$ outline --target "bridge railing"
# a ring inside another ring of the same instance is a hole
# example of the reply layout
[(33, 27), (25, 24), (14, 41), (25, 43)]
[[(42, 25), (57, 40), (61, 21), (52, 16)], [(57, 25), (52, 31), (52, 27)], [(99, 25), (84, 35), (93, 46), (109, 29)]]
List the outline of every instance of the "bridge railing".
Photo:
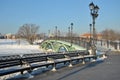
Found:
[[(89, 55), (84, 55), (85, 52), (81, 51), (82, 52), (78, 51), (74, 51), (76, 52), (71, 52), (57, 53), (53, 53), (49, 54), (43, 53), (29, 54), (25, 54), (21, 56), (19, 55), (2, 56), (0, 56), (0, 76), (2, 76), (14, 73), (19, 72), (22, 74), (24, 74), (24, 71), (32, 72), (33, 69), (44, 66), (48, 67), (48, 66), (52, 65), (53, 67), (52, 71), (53, 70), (56, 70), (56, 65), (60, 63), (65, 63), (63, 64), (70, 63), (68, 64), (72, 65), (72, 61), (77, 60), (77, 61), (82, 60), (84, 63), (85, 58), (92, 58), (96, 57), (94, 55), (88, 56)], [(12, 70), (11, 68), (12, 66)]]
[[(51, 37), (47, 39), (56, 39), (65, 41), (70, 42), (71, 42), (71, 38), (72, 39), (72, 43), (73, 43), (86, 48), (90, 46), (90, 42), (89, 44), (90, 40), (90, 38), (74, 37), (70, 38), (72, 37), (56, 37), (58, 38), (54, 37)], [(113, 41), (109, 40), (99, 39), (95, 41), (96, 45), (98, 45), (105, 48), (108, 48), (114, 51), (120, 51), (120, 40)], [(93, 39), (92, 38), (92, 40), (93, 40)]]

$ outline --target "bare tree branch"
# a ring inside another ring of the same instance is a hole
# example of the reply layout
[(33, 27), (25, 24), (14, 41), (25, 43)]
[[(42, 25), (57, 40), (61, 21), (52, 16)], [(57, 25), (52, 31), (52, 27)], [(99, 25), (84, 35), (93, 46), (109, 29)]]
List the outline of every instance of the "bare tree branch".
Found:
[(31, 43), (36, 39), (36, 35), (38, 31), (39, 27), (39, 26), (34, 25), (36, 24), (24, 24), (24, 25), (20, 27), (17, 33), (17, 36), (20, 38), (25, 38), (26, 39)]
[(110, 40), (119, 40), (120, 38), (120, 32), (110, 29), (106, 29), (101, 32), (103, 39)]

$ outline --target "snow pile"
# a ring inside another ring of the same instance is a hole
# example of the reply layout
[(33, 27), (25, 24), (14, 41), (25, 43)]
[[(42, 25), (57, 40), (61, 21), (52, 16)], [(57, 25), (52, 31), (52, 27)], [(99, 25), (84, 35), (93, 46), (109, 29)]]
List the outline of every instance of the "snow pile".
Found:
[(43, 42), (45, 40), (41, 39), (40, 40), (36, 40), (32, 43), (35, 44), (39, 44)]

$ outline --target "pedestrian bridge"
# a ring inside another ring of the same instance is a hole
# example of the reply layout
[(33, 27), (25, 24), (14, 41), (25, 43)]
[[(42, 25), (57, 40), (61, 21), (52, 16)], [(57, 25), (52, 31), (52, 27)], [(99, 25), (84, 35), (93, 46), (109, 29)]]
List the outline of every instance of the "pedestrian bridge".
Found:
[(59, 40), (48, 40), (44, 41), (40, 44), (40, 48), (46, 52), (62, 52), (75, 51), (82, 51), (80, 50), (85, 51), (86, 51), (86, 48), (84, 48), (80, 46), (76, 45), (72, 43), (67, 42)]

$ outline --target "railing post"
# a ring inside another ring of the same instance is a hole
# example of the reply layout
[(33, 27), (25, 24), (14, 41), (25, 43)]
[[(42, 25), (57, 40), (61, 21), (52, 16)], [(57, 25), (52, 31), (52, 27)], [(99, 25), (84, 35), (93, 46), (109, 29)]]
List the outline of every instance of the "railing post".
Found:
[(72, 60), (70, 59), (69, 67), (73, 67), (72, 64)]
[(85, 58), (83, 54), (82, 64), (85, 64)]
[(66, 55), (64, 55), (65, 57), (66, 58), (70, 60), (69, 63), (69, 65), (67, 66), (72, 67), (72, 61), (70, 57)]
[(55, 72), (56, 70), (56, 65), (54, 61), (53, 67), (51, 71)]
[(53, 62), (53, 66), (52, 64), (53, 67), (51, 71), (54, 71), (55, 73), (56, 69), (56, 65), (55, 62), (53, 58), (49, 58), (49, 56), (47, 56), (47, 62)]

